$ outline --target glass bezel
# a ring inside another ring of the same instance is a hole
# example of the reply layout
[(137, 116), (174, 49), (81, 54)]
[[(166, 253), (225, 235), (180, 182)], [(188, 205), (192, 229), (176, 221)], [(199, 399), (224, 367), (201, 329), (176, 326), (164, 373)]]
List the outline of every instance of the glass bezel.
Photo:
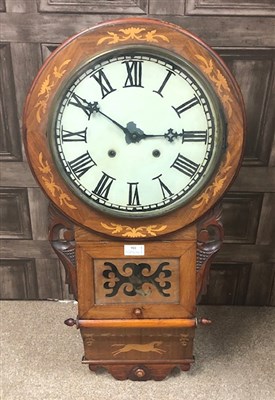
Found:
[[(227, 134), (224, 114), (218, 97), (208, 81), (199, 69), (176, 54), (165, 49), (154, 46), (147, 46), (137, 44), (133, 45), (125, 45), (97, 55), (87, 60), (79, 66), (73, 71), (68, 79), (64, 80), (55, 97), (51, 107), (48, 129), (48, 137), (50, 148), (56, 167), (62, 178), (73, 192), (83, 201), (90, 206), (105, 213), (115, 216), (129, 218), (150, 218), (168, 213), (188, 203), (202, 191), (212, 178), (218, 166), (226, 146), (226, 138)], [(129, 53), (147, 55), (164, 59), (168, 62), (174, 64), (180, 69), (186, 70), (196, 82), (199, 82), (199, 86), (206, 95), (205, 98), (210, 98), (213, 105), (214, 122), (213, 121), (216, 150), (214, 156), (210, 159), (206, 170), (208, 176), (201, 177), (198, 182), (193, 184), (195, 190), (190, 191), (176, 200), (164, 205), (145, 210), (125, 210), (121, 208), (112, 208), (103, 203), (97, 202), (87, 197), (71, 179), (65, 171), (56, 145), (55, 134), (57, 119), (62, 102), (68, 91), (75, 81), (83, 74), (86, 69), (105, 61), (113, 57), (119, 57)]]

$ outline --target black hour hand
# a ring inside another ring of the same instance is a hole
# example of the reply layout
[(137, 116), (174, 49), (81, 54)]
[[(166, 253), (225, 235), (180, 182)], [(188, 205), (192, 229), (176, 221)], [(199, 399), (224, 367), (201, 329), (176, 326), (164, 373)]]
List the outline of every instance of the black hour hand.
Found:
[(146, 134), (141, 130), (132, 122), (127, 124), (129, 140), (130, 143), (136, 143), (144, 139), (164, 138), (171, 143), (180, 138), (181, 138), (182, 143), (187, 142), (202, 142), (206, 143), (207, 139), (207, 130), (201, 131), (185, 131), (183, 128), (181, 132), (178, 132), (171, 128), (168, 129), (166, 133), (159, 135)]
[(182, 143), (187, 142), (202, 142), (206, 143), (207, 137), (207, 130), (201, 131), (186, 131), (182, 128), (182, 132), (179, 133), (171, 128), (164, 134), (165, 139), (166, 139), (170, 142), (172, 142), (181, 137)]

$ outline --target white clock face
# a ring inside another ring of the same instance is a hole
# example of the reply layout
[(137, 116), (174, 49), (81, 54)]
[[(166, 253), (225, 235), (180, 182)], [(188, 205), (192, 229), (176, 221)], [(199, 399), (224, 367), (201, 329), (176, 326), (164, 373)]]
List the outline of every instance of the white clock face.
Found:
[(216, 167), (224, 145), (224, 129), (220, 112), (213, 93), (208, 86), (188, 64), (172, 61), (170, 55), (128, 48), (121, 52), (113, 52), (93, 60), (80, 69), (61, 92), (51, 128), (50, 142), (55, 161), (65, 181), (79, 197), (90, 205), (113, 215), (137, 218), (143, 218), (164, 214), (190, 201), (206, 184)]

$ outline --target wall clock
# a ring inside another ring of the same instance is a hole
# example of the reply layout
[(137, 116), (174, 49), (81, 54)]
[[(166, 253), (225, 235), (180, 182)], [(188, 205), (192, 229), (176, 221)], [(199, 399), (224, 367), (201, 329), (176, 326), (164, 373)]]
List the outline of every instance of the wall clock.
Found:
[(50, 215), (50, 242), (65, 266), (69, 285), (78, 300), (78, 318), (67, 320), (67, 324), (75, 324), (80, 328), (84, 344), (84, 362), (93, 370), (103, 365), (118, 379), (163, 379), (173, 367), (178, 366), (187, 371), (193, 361), (192, 349), (196, 317), (196, 300), (205, 288), (210, 261), (221, 244), (223, 235), (218, 202), (234, 178), (241, 162), (244, 138), (244, 112), (241, 94), (235, 81), (221, 60), (205, 43), (180, 27), (156, 20), (135, 18), (105, 22), (75, 36), (59, 47), (43, 65), (33, 84), (27, 99), (24, 114), (24, 138), (29, 162), (35, 176), (51, 202)]

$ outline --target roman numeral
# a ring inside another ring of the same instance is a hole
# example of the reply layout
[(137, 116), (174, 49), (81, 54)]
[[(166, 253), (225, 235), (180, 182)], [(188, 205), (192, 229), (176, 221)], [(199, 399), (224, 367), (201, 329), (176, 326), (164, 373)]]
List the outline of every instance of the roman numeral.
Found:
[(207, 131), (184, 131), (183, 129), (182, 142), (202, 142), (206, 143), (207, 139)]
[(180, 118), (182, 116), (180, 115), (184, 112), (200, 103), (199, 99), (195, 96), (193, 98), (184, 103), (177, 107), (173, 107), (174, 109), (177, 113)]
[(156, 92), (154, 89), (153, 93), (154, 92), (158, 94), (162, 97), (163, 97), (162, 92), (167, 83), (171, 76), (171, 75), (175, 75), (173, 74), (175, 73), (169, 70), (167, 70), (168, 72), (163, 82), (160, 87)]
[(115, 91), (117, 89), (113, 89), (108, 79), (103, 71), (103, 69), (101, 69), (92, 75), (92, 76), (96, 81), (99, 85), (101, 90), (102, 95), (102, 99), (108, 95), (109, 94)]
[(87, 150), (87, 152), (78, 157), (72, 161), (69, 162), (69, 165), (72, 170), (77, 177), (78, 178), (79, 178), (83, 175), (96, 164), (93, 160), (88, 152)]
[(108, 197), (110, 189), (115, 179), (103, 172), (103, 174), (98, 183), (96, 187), (93, 192), (95, 194), (106, 200), (108, 200)]
[(163, 199), (166, 199), (168, 197), (173, 195), (173, 194), (170, 189), (166, 186), (160, 178), (163, 175), (160, 175), (152, 179), (154, 180), (158, 179), (158, 183), (159, 182), (163, 197)]
[(197, 170), (199, 166), (199, 165), (194, 162), (183, 156), (179, 153), (173, 164), (170, 166), (178, 170), (188, 176), (191, 177), (194, 175)]
[(128, 181), (129, 189), (128, 205), (130, 205), (135, 206), (140, 205), (139, 195), (138, 190), (138, 182), (133, 183), (129, 183)]
[(124, 61), (123, 63), (125, 64), (127, 72), (127, 78), (125, 82), (124, 87), (143, 87), (142, 84), (142, 61)]
[(87, 142), (87, 127), (85, 130), (76, 132), (71, 132), (63, 129), (63, 126), (62, 128), (62, 138), (63, 142), (80, 142), (82, 141)]
[(93, 112), (92, 104), (87, 101), (74, 93), (73, 94), (69, 102), (69, 104), (71, 104), (83, 110), (86, 115), (87, 115), (89, 119), (90, 117)]

